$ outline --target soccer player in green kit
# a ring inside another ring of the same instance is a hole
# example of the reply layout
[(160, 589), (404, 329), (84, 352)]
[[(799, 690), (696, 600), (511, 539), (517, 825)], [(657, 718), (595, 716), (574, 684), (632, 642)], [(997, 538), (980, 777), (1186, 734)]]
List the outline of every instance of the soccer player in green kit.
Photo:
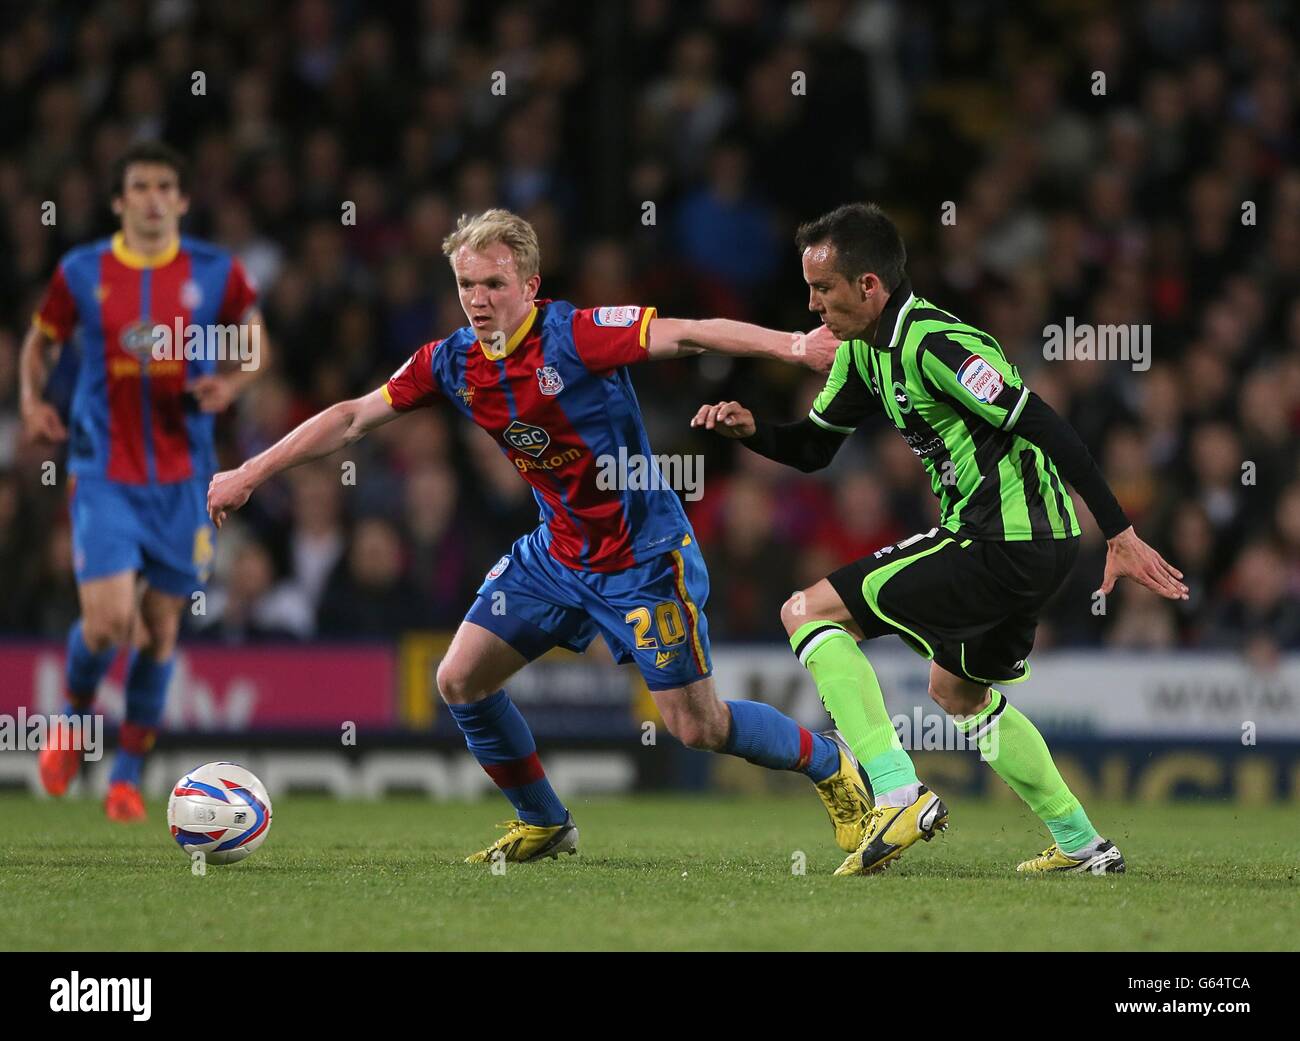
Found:
[(1139, 539), (1075, 431), (1027, 387), (994, 338), (915, 295), (905, 274), (906, 250), (894, 223), (876, 206), (852, 203), (800, 227), (797, 237), (811, 307), (841, 344), (827, 382), (805, 420), (779, 425), (759, 421), (737, 401), (702, 406), (691, 423), (738, 440), (758, 453), (808, 472), (827, 466), (846, 437), (870, 416), (884, 414), (922, 460), (941, 508), (940, 525), (843, 567), (787, 601), (781, 612), (793, 649), (809, 670), (824, 704), (868, 775), (875, 797), (860, 844), (835, 874), (863, 875), (884, 868), (914, 843), (946, 827), (949, 812), (939, 797), (921, 784), (889, 718), (879, 683), (858, 641), (892, 633), (931, 661), (929, 692), (999, 775), (1044, 822), (1055, 842), (1046, 852), (1017, 866), (1020, 872), (1118, 873), (1126, 868), (1120, 851), (1098, 833), (1057, 769), (1039, 731), (997, 688), (1026, 679), (1038, 614), (1069, 573), (1078, 554), (1080, 528), (1062, 477), (1080, 493), (1109, 542), (1101, 593), (1126, 576), (1170, 599), (1187, 599), (1181, 573)]

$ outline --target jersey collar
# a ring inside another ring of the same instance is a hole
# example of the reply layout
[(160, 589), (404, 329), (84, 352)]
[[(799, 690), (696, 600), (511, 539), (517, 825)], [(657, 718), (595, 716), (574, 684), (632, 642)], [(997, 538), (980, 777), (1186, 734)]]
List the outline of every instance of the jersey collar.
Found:
[(496, 350), (481, 341), (477, 341), (483, 353), (489, 360), (496, 361), (506, 358), (516, 349), (526, 336), (535, 322), (538, 313), (538, 309), (535, 303), (527, 316), (507, 341), (503, 350)]
[(151, 254), (144, 254), (131, 249), (126, 245), (124, 233), (120, 231), (111, 236), (111, 249), (115, 258), (128, 267), (139, 270), (163, 267), (171, 262), (179, 252), (180, 244), (179, 236), (161, 251)]
[(916, 299), (912, 291), (909, 279), (905, 276), (891, 295), (880, 317), (873, 345), (882, 350), (891, 350), (895, 347), (902, 324), (902, 319), (915, 303)]

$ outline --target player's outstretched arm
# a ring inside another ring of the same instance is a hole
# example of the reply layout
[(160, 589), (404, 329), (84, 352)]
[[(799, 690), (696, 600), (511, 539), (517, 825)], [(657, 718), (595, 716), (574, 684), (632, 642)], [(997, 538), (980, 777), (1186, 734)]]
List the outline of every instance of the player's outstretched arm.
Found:
[(1109, 595), (1119, 577), (1127, 577), (1168, 599), (1188, 600), (1189, 588), (1181, 581), (1183, 574), (1163, 559), (1160, 554), (1136, 535), (1134, 528), (1130, 526), (1109, 541), (1102, 586), (1099, 591)]
[(23, 342), (20, 354), (20, 409), (24, 432), (29, 439), (59, 442), (67, 439), (67, 431), (56, 409), (41, 397), (49, 375), (46, 354), (55, 341), (37, 326), (32, 324)]
[(706, 351), (737, 356), (769, 358), (803, 366), (821, 373), (830, 372), (839, 343), (823, 325), (811, 333), (788, 333), (729, 319), (684, 320), (655, 317), (649, 322), (647, 348), (651, 360), (681, 357)]
[(1086, 447), (1071, 426), (1033, 392), (1027, 392), (1026, 403), (1013, 427), (1016, 435), (1043, 449), (1056, 464), (1062, 476), (1076, 489), (1087, 504), (1108, 542), (1108, 552), (1101, 592), (1108, 595), (1118, 578), (1126, 576), (1169, 599), (1188, 599), (1188, 587), (1181, 582), (1182, 574), (1138, 537)]
[(219, 529), (227, 514), (243, 506), (257, 487), (272, 476), (305, 462), (324, 457), (359, 440), (370, 430), (394, 419), (400, 414), (391, 406), (380, 388), (362, 397), (338, 403), (305, 421), (275, 444), (235, 469), (216, 474), (210, 483), (207, 502), (209, 516)]
[(692, 427), (713, 431), (724, 437), (741, 440), (746, 447), (766, 457), (808, 473), (822, 469), (828, 465), (846, 438), (845, 434), (819, 427), (809, 418), (786, 424), (772, 424), (756, 419), (751, 411), (737, 401), (702, 405), (690, 422)]

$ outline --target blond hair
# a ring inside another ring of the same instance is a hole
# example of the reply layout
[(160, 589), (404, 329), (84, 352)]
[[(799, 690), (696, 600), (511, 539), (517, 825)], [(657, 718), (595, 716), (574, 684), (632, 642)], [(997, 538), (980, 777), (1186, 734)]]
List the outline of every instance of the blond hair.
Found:
[(540, 272), (540, 250), (536, 232), (528, 221), (505, 209), (493, 208), (476, 215), (461, 214), (454, 231), (443, 240), (442, 247), (444, 253), (449, 259), (463, 245), (479, 253), (494, 243), (502, 243), (508, 247), (514, 256), (520, 279), (525, 280)]

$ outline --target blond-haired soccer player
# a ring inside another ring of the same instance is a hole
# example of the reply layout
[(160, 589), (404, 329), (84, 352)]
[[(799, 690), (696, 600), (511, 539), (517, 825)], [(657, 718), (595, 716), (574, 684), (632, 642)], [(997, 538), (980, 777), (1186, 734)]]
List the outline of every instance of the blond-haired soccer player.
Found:
[(772, 769), (802, 771), (816, 784), (843, 850), (857, 848), (869, 803), (853, 757), (834, 735), (812, 734), (768, 704), (720, 700), (713, 685), (705, 607), (710, 584), (700, 548), (676, 494), (658, 481), (608, 481), (609, 461), (638, 459), (643, 468), (655, 464), (630, 377), (632, 365), (708, 350), (779, 358), (827, 371), (833, 352), (829, 335), (800, 338), (729, 320), (686, 321), (660, 318), (651, 307), (625, 305), (588, 308), (537, 297), (541, 280), (538, 242), (532, 226), (511, 212), (495, 209), (461, 220), (445, 244), (468, 325), (419, 348), (384, 386), (359, 399), (340, 402), (307, 421), (265, 452), (214, 478), (207, 499), (217, 525), (264, 481), (289, 467), (332, 453), (409, 410), (437, 403), (454, 409), (487, 431), (534, 491), (543, 523), (517, 541), (489, 572), (437, 672), (437, 684), (471, 751), (518, 812), (504, 837), (468, 859), (532, 860), (576, 851), (578, 829), (543, 771), (528, 724), (502, 688), (515, 672), (557, 644), (581, 652), (600, 633), (620, 662), (635, 662), (671, 732), (690, 747), (732, 754)]

